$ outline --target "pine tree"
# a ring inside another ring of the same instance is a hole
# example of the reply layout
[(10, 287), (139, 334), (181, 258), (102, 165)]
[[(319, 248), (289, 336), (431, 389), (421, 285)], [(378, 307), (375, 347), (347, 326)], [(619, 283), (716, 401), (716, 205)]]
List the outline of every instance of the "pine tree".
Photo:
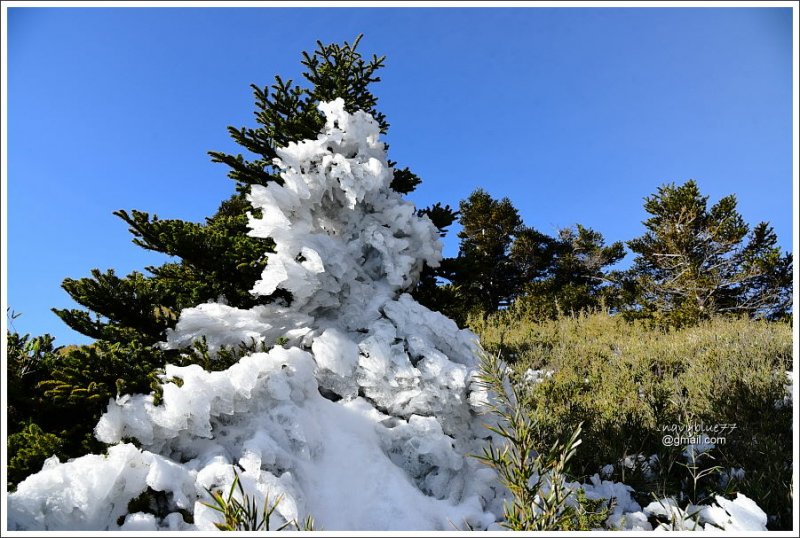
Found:
[(37, 390), (38, 383), (47, 378), (48, 372), (57, 359), (53, 336), (47, 335), (33, 338), (9, 331), (7, 335), (6, 357), (7, 361), (7, 408), (6, 412), (8, 439), (8, 486), (12, 486), (25, 476), (38, 470), (47, 457), (60, 452), (61, 446), (58, 436), (44, 432), (38, 424), (57, 411)]
[(680, 186), (669, 184), (659, 187), (657, 193), (645, 199), (645, 210), (651, 215), (644, 223), (647, 230), (645, 234), (627, 243), (637, 255), (629, 276), (638, 294), (642, 315), (652, 315), (674, 325), (691, 323), (718, 313), (744, 315), (754, 318), (776, 319), (786, 315), (792, 301), (792, 257), (790, 253), (781, 254), (773, 228), (764, 221), (751, 229), (736, 209), (737, 201), (734, 195), (725, 196), (709, 208), (707, 196), (702, 195), (696, 182), (690, 180)]
[[(265, 297), (249, 293), (266, 265), (266, 258), (273, 246), (271, 239), (248, 236), (248, 211), (259, 217), (245, 197), (251, 186), (283, 182), (273, 164), (276, 149), (291, 142), (315, 137), (325, 122), (316, 105), (341, 96), (349, 113), (361, 109), (374, 116), (384, 134), (389, 126), (383, 114), (376, 110), (377, 99), (369, 87), (380, 80), (376, 72), (384, 66), (385, 57), (364, 58), (357, 49), (361, 35), (351, 43), (325, 45), (319, 41), (313, 54), (303, 52), (304, 85), (276, 76), (273, 85), (263, 88), (253, 85), (257, 127), (228, 127), (231, 136), (251, 157), (209, 151), (212, 160), (229, 166), (229, 177), (235, 181), (235, 192), (220, 205), (216, 213), (201, 223), (165, 219), (137, 210), (114, 212), (129, 226), (135, 245), (178, 259), (121, 277), (112, 270), (92, 270), (90, 277), (64, 280), (63, 287), (82, 308), (54, 309), (55, 313), (73, 329), (96, 340), (92, 345), (69, 347), (31, 388), (29, 397), (42, 399), (59, 408), (60, 413), (38, 423), (43, 435), (57, 434), (65, 439), (59, 456), (68, 457), (86, 450), (86, 443), (92, 443), (92, 429), (110, 399), (120, 391), (145, 393), (153, 383), (154, 376), (166, 363), (185, 364), (187, 360), (200, 363), (207, 369), (224, 369), (249, 348), (223, 350), (210, 355), (201, 340), (188, 354), (162, 348), (155, 344), (165, 339), (165, 331), (175, 326), (180, 310), (211, 300), (221, 300), (233, 307), (246, 308), (278, 300), (291, 302), (291, 294), (282, 290)], [(416, 174), (391, 162), (394, 171), (391, 189), (404, 194), (413, 190), (421, 181)], [(428, 215), (442, 232), (456, 219), (452, 209), (438, 205), (419, 211)], [(15, 478), (37, 469), (26, 463)], [(35, 417), (20, 418), (20, 423), (35, 424)], [(433, 272), (426, 266), (424, 274), (429, 281)]]
[(482, 189), (478, 189), (459, 205), (459, 219), (462, 229), (458, 235), (460, 241), (458, 257), (443, 265), (450, 273), (445, 275), (457, 291), (461, 312), (448, 313), (458, 320), (463, 320), (470, 311), (490, 312), (509, 304), (529, 274), (537, 269), (530, 251), (521, 254), (520, 249), (513, 249), (519, 236), (525, 236), (525, 245), (537, 242), (533, 231), (525, 228), (517, 210), (507, 197), (497, 201)]
[[(384, 115), (374, 109), (378, 100), (369, 90), (369, 85), (380, 80), (376, 73), (384, 64), (384, 57), (374, 56), (367, 62), (357, 50), (360, 36), (352, 43), (324, 45), (320, 41), (314, 54), (303, 53), (305, 87), (276, 76), (272, 86), (263, 88), (253, 85), (258, 127), (229, 127), (231, 138), (256, 157), (250, 160), (242, 156), (210, 151), (213, 162), (225, 163), (230, 169), (228, 176), (236, 182), (236, 193), (222, 203), (216, 214), (201, 224), (172, 219), (162, 220), (145, 212), (120, 210), (114, 213), (128, 224), (137, 246), (175, 257), (181, 261), (146, 268), (150, 275), (135, 272), (121, 279), (111, 271), (104, 273), (94, 270), (91, 277), (76, 280), (66, 279), (63, 286), (73, 299), (87, 309), (55, 309), (56, 313), (72, 328), (90, 337), (117, 341), (154, 343), (163, 339), (164, 330), (174, 325), (176, 312), (186, 307), (222, 297), (229, 305), (244, 308), (277, 299), (290, 300), (286, 293), (259, 299), (249, 292), (265, 265), (270, 240), (247, 236), (247, 212), (252, 209), (244, 195), (252, 184), (264, 185), (281, 180), (272, 163), (276, 148), (315, 135), (325, 122), (315, 105), (342, 96), (348, 111), (362, 110), (374, 115), (384, 134), (389, 126)], [(395, 168), (392, 189), (405, 195), (420, 183), (419, 177), (407, 168), (398, 169), (394, 164)], [(424, 210), (442, 230), (456, 219), (452, 209), (438, 205)]]
[(578, 312), (604, 307), (614, 310), (618, 305), (618, 283), (615, 273), (608, 271), (608, 267), (620, 261), (625, 255), (623, 243), (619, 241), (607, 246), (601, 233), (578, 224), (573, 227), (560, 229), (557, 238), (553, 238), (549, 244), (549, 251), (552, 256), (549, 264), (541, 277), (526, 284), (515, 304), (516, 308), (526, 312), (531, 317), (537, 319), (555, 318), (561, 313)]
[(480, 188), (460, 204), (460, 250), (457, 258), (445, 260), (439, 274), (451, 283), (439, 291), (450, 301), (443, 311), (462, 322), (469, 313), (489, 313), (513, 304), (536, 319), (556, 317), (560, 312), (594, 308), (610, 301), (616, 293), (606, 269), (624, 257), (624, 246), (620, 241), (606, 247), (602, 234), (580, 225), (561, 230), (555, 238), (525, 225), (509, 198), (496, 200)]

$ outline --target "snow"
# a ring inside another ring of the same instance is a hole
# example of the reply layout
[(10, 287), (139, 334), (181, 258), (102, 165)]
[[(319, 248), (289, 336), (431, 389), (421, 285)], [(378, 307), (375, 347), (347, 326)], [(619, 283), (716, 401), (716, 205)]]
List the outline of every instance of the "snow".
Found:
[(140, 512), (126, 515), (123, 525), (119, 529), (123, 531), (156, 531), (158, 528), (154, 515)]
[(688, 444), (683, 451), (683, 456), (693, 463), (703, 454), (707, 453), (711, 449), (715, 448), (715, 444), (710, 441), (710, 437), (706, 434), (702, 433), (696, 436), (698, 442)]
[(653, 530), (645, 515), (641, 513), (641, 506), (634, 501), (631, 495), (633, 488), (624, 484), (602, 479), (596, 474), (591, 477), (588, 484), (569, 483), (571, 490), (584, 489), (587, 499), (601, 499), (614, 500), (614, 507), (605, 524), (609, 529), (619, 530), (646, 531)]
[[(740, 493), (732, 501), (716, 495), (716, 502), (727, 515), (712, 521), (710, 517), (706, 516), (707, 520), (715, 524), (725, 530), (738, 531), (766, 530), (767, 518), (766, 514), (758, 507), (754, 501)], [(707, 507), (706, 511), (711, 510)]]
[(793, 403), (794, 373), (792, 370), (786, 370), (785, 373), (786, 381), (783, 399), (778, 400), (774, 403), (774, 407), (778, 410), (792, 407)]
[[(156, 485), (157, 476), (149, 471), (150, 464), (156, 466), (164, 459), (160, 456), (142, 451), (130, 444), (121, 444), (109, 447), (107, 455), (88, 455), (65, 463), (49, 464), (40, 472), (29, 477), (18, 486), (17, 491), (9, 496), (9, 529), (74, 530), (105, 530), (116, 527), (116, 520), (125, 514), (128, 501), (136, 497), (148, 487)], [(182, 471), (172, 476), (165, 490), (176, 493), (176, 499), (186, 498), (181, 494), (189, 479), (189, 475)], [(131, 525), (143, 525), (143, 519), (136, 517), (130, 520)]]
[[(452, 523), (485, 528), (496, 519), (482, 507), (492, 488), (461, 475), (473, 465), (454, 449), (454, 439), (445, 435), (436, 418), (411, 415), (407, 421), (379, 413), (365, 398), (354, 398), (342, 404), (323, 398), (316, 389), (314, 357), (305, 351), (275, 347), (268, 353), (253, 353), (223, 372), (207, 372), (196, 366), (167, 368), (166, 377), (181, 377), (183, 385), (165, 385), (164, 404), (154, 407), (151, 396), (119, 397), (97, 426), (98, 439), (111, 443), (134, 437), (145, 450), (123, 443), (110, 446), (108, 457), (89, 455), (64, 464), (56, 464), (24, 481), (12, 497), (12, 519), (19, 528), (113, 529), (127, 502), (149, 488), (170, 492), (176, 508), (190, 508), (195, 514), (194, 528), (212, 531), (215, 513), (199, 504), (206, 487), (227, 490), (234, 479), (232, 463), (239, 464), (243, 483), (263, 501), (264, 496), (283, 496), (278, 511), (285, 520), (302, 519), (311, 513), (324, 529), (453, 530)], [(125, 518), (124, 530), (146, 530), (156, 527), (153, 517), (133, 514)], [(170, 461), (155, 453), (170, 454)]]
[(358, 346), (343, 333), (335, 328), (328, 328), (312, 343), (312, 351), (319, 369), (327, 370), (342, 378), (350, 378), (355, 372), (357, 366), (359, 353)]
[(651, 503), (643, 510), (644, 514), (651, 516), (658, 515), (669, 520), (661, 524), (655, 530), (680, 531), (691, 530), (704, 531), (766, 531), (767, 516), (755, 502), (739, 492), (734, 500), (730, 500), (720, 496), (715, 496), (714, 504), (706, 505), (689, 505), (682, 509), (673, 498), (662, 499)]
[(523, 381), (527, 383), (541, 383), (547, 380), (552, 378), (554, 371), (552, 370), (527, 369), (523, 376)]

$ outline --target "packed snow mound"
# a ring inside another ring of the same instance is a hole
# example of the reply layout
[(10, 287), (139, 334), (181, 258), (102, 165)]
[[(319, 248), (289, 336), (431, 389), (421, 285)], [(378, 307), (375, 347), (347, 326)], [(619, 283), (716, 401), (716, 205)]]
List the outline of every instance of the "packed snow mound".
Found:
[[(320, 106), (328, 121), (317, 139), (293, 143), (278, 151), (282, 183), (251, 187), (251, 235), (273, 238), (276, 247), (252, 293), (266, 296), (280, 289), (291, 293), (292, 302), (258, 306), (244, 311), (215, 301), (184, 310), (164, 346), (181, 348), (204, 336), (211, 352), (243, 342), (259, 344), (270, 351), (249, 354), (223, 372), (206, 372), (199, 366), (165, 367), (162, 403), (154, 405), (153, 395), (118, 395), (96, 427), (97, 438), (112, 445), (106, 456), (88, 455), (63, 464), (52, 460), (42, 472), (27, 478), (9, 498), (9, 528), (33, 530), (212, 530), (220, 515), (202, 503), (211, 501), (207, 489), (228, 491), (237, 473), (246, 492), (260, 502), (281, 497), (272, 527), (311, 515), (324, 530), (428, 530), (485, 529), (500, 517), (502, 497), (494, 473), (468, 455), (480, 453), (489, 432), (484, 428), (481, 404), (487, 398), (475, 381), (477, 339), (451, 320), (424, 307), (407, 294), (425, 264), (436, 266), (442, 255), (436, 227), (390, 187), (392, 176), (376, 121), (363, 112), (347, 113), (341, 99)], [(142, 494), (159, 497), (157, 509), (134, 511)]]
[[(206, 372), (198, 366), (167, 367), (167, 376), (182, 379), (182, 384), (165, 384), (163, 405), (154, 406), (151, 396), (140, 395), (119, 397), (97, 425), (97, 438), (113, 444), (124, 438), (137, 439), (142, 449), (126, 443), (113, 445), (106, 456), (89, 455), (63, 464), (51, 463), (42, 471), (20, 484), (11, 504), (11, 519), (18, 528), (93, 530), (116, 529), (121, 520), (125, 529), (150, 530), (213, 530), (219, 515), (201, 503), (209, 501), (206, 488), (228, 490), (237, 468), (245, 491), (255, 496), (261, 506), (265, 497), (281, 498), (271, 529), (311, 514), (324, 529), (346, 528), (425, 529), (452, 529), (451, 523), (487, 527), (495, 518), (484, 511), (485, 484), (458, 476), (466, 463), (433, 417), (412, 416), (408, 421), (393, 419), (392, 427), (378, 425), (390, 419), (361, 397), (336, 404), (320, 396), (314, 373), (317, 368), (312, 354), (299, 349), (274, 348), (270, 352), (249, 355), (224, 372)], [(169, 494), (171, 513), (130, 518), (125, 507), (148, 488)], [(180, 511), (193, 512), (193, 524), (186, 524)]]

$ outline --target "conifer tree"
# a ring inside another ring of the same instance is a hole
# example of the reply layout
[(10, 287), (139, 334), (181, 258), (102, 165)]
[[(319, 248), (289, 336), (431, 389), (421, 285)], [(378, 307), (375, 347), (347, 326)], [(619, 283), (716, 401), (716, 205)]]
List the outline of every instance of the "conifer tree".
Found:
[(781, 254), (773, 228), (765, 221), (751, 229), (736, 209), (737, 201), (734, 195), (725, 196), (709, 208), (707, 196), (702, 195), (696, 182), (690, 179), (683, 185), (668, 184), (660, 187), (656, 194), (646, 198), (644, 207), (650, 216), (644, 223), (647, 232), (627, 244), (637, 255), (629, 275), (641, 306), (641, 314), (654, 316), (670, 324), (679, 325), (691, 323), (718, 313), (744, 315), (754, 318), (776, 319), (786, 315), (792, 301), (792, 257), (790, 253)]
[(516, 209), (507, 197), (497, 201), (482, 189), (477, 189), (466, 199), (459, 203), (459, 219), (462, 229), (459, 233), (459, 253), (457, 257), (443, 261), (439, 275), (451, 283), (440, 291), (440, 295), (449, 291), (453, 296), (449, 302), (450, 309), (444, 312), (462, 324), (470, 313), (494, 311), (509, 304), (525, 280), (523, 272), (534, 273), (537, 268), (530, 251), (525, 252), (520, 260), (520, 249), (513, 246), (524, 243), (520, 236), (526, 237), (525, 244), (533, 244), (535, 232), (525, 227)]
[(9, 455), (8, 464), (8, 482), (12, 485), (28, 474), (37, 471), (44, 459), (60, 451), (61, 442), (58, 436), (41, 430), (40, 423), (57, 410), (37, 390), (37, 384), (47, 377), (49, 367), (57, 358), (52, 336), (48, 335), (33, 338), (10, 331), (7, 334), (6, 358), (7, 362), (7, 406), (6, 413)]
[[(129, 226), (135, 245), (176, 258), (172, 261), (121, 277), (112, 270), (92, 270), (90, 277), (64, 280), (62, 287), (83, 308), (53, 309), (56, 314), (74, 330), (97, 340), (89, 345), (64, 348), (30, 388), (30, 397), (42, 399), (60, 410), (49, 422), (29, 415), (19, 417), (19, 424), (29, 426), (29, 434), (12, 446), (9, 461), (16, 465), (13, 476), (16, 480), (41, 466), (44, 451), (36, 449), (56, 434), (63, 438), (58, 455), (66, 458), (85, 451), (93, 442), (92, 429), (109, 399), (119, 392), (146, 392), (154, 383), (154, 375), (167, 363), (199, 362), (207, 369), (224, 369), (250, 348), (224, 349), (211, 355), (200, 340), (188, 354), (155, 345), (165, 339), (165, 331), (175, 326), (180, 310), (211, 300), (221, 300), (233, 307), (246, 308), (274, 301), (291, 302), (291, 294), (281, 290), (267, 297), (249, 293), (266, 264), (266, 254), (273, 249), (271, 239), (248, 236), (248, 211), (259, 217), (245, 197), (251, 186), (283, 182), (273, 163), (277, 148), (294, 141), (315, 137), (325, 122), (317, 104), (342, 97), (347, 111), (363, 110), (375, 118), (384, 134), (389, 126), (384, 115), (376, 110), (377, 99), (369, 87), (380, 79), (377, 73), (384, 65), (385, 57), (364, 58), (357, 49), (361, 35), (350, 44), (318, 44), (314, 53), (302, 52), (304, 85), (276, 76), (273, 85), (263, 88), (253, 85), (256, 127), (229, 127), (229, 134), (250, 156), (211, 151), (211, 159), (227, 166), (236, 191), (220, 204), (218, 211), (201, 223), (162, 218), (139, 210), (114, 212)], [(416, 174), (389, 161), (394, 170), (391, 188), (402, 195), (411, 191), (421, 182)], [(439, 204), (419, 212), (427, 214), (442, 233), (455, 220), (455, 211)], [(431, 281), (433, 272), (426, 266), (423, 280)], [(25, 343), (16, 346), (24, 352)], [(425, 295), (424, 285), (418, 293)]]
[(615, 295), (606, 268), (624, 257), (624, 247), (620, 241), (606, 247), (602, 234), (580, 225), (561, 230), (556, 238), (525, 226), (516, 208), (508, 198), (497, 200), (479, 188), (460, 204), (459, 220), (462, 226), (459, 257), (443, 261), (439, 275), (451, 282), (439, 290), (440, 296), (450, 294), (445, 312), (453, 318), (463, 322), (469, 313), (489, 313), (514, 304), (536, 319), (555, 317), (560, 312), (597, 307)]
[(552, 257), (541, 277), (526, 283), (514, 305), (536, 319), (552, 319), (563, 313), (586, 311), (604, 306), (614, 310), (618, 305), (618, 279), (616, 273), (606, 269), (621, 260), (625, 256), (624, 245), (620, 241), (607, 246), (601, 233), (578, 224), (558, 231), (558, 237), (550, 239), (549, 248)]
[[(229, 177), (235, 181), (237, 192), (221, 204), (217, 213), (201, 224), (174, 219), (163, 220), (146, 212), (121, 210), (114, 213), (128, 224), (137, 246), (175, 257), (181, 261), (146, 268), (150, 275), (135, 272), (124, 278), (94, 270), (91, 277), (64, 281), (64, 288), (74, 300), (87, 309), (55, 309), (56, 313), (73, 329), (94, 338), (128, 342), (136, 339), (149, 344), (162, 340), (165, 329), (174, 325), (176, 312), (186, 307), (222, 297), (231, 306), (247, 308), (259, 302), (290, 298), (285, 294), (259, 299), (249, 292), (266, 263), (264, 252), (269, 249), (269, 240), (247, 236), (247, 212), (253, 209), (243, 196), (252, 184), (264, 185), (281, 180), (273, 164), (276, 148), (315, 135), (325, 122), (317, 107), (317, 103), (343, 97), (348, 111), (362, 110), (374, 116), (384, 134), (389, 126), (384, 115), (376, 110), (377, 99), (369, 89), (369, 85), (380, 80), (376, 73), (384, 64), (384, 57), (363, 58), (357, 50), (360, 36), (352, 43), (324, 45), (321, 41), (313, 54), (303, 52), (304, 77), (309, 84), (302, 86), (277, 76), (270, 87), (253, 86), (258, 127), (229, 127), (230, 136), (255, 158), (250, 159), (215, 151), (209, 152), (212, 160), (229, 166)], [(407, 168), (399, 168), (395, 167), (392, 189), (404, 194), (413, 190), (421, 180)], [(438, 205), (423, 211), (443, 230), (455, 219), (454, 211)]]
[(390, 185), (394, 178), (376, 120), (363, 111), (347, 112), (342, 98), (318, 105), (327, 120), (318, 135), (277, 150), (283, 184), (251, 185), (247, 197), (262, 217), (249, 220), (252, 236), (272, 239), (274, 246), (262, 275), (252, 286), (253, 294), (270, 295), (280, 288), (291, 294), (291, 303), (260, 304), (244, 309), (212, 301), (182, 310), (175, 328), (167, 332), (165, 345), (180, 351), (202, 336), (212, 352), (251, 339), (263, 348), (245, 354), (224, 372), (168, 364), (164, 370), (161, 404), (147, 394), (129, 394), (111, 401), (96, 428), (97, 438), (111, 445), (104, 456), (89, 454), (64, 464), (55, 463), (20, 486), (9, 502), (9, 527), (19, 530), (48, 529), (131, 529), (193, 530), (221, 528), (204, 491), (232, 490), (241, 476), (242, 493), (253, 492), (253, 513), (262, 502), (278, 506), (272, 522), (276, 527), (312, 515), (330, 529), (448, 528), (456, 520), (471, 528), (484, 529), (498, 517), (491, 511), (500, 501), (494, 477), (471, 457), (485, 443), (485, 392), (474, 383), (478, 351), (473, 332), (459, 329), (453, 321), (420, 305), (408, 293), (426, 263), (435, 267), (442, 257), (437, 227)]

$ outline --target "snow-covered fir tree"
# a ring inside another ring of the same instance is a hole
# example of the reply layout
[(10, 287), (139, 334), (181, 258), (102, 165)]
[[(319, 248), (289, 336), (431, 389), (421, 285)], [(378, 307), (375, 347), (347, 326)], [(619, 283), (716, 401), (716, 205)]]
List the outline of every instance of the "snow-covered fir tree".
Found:
[[(493, 472), (474, 460), (488, 434), (480, 418), (481, 392), (475, 382), (476, 346), (475, 336), (447, 318), (416, 303), (407, 292), (425, 264), (436, 267), (442, 255), (436, 226), (389, 186), (393, 177), (377, 122), (365, 112), (346, 113), (342, 99), (320, 105), (327, 124), (316, 139), (293, 143), (278, 151), (282, 182), (251, 187), (251, 236), (273, 238), (276, 247), (252, 293), (266, 296), (281, 288), (291, 293), (290, 303), (262, 305), (244, 311), (215, 301), (184, 310), (164, 346), (178, 348), (204, 337), (211, 351), (248, 341), (270, 351), (250, 353), (226, 371), (207, 372), (197, 365), (165, 368), (162, 402), (155, 406), (153, 395), (124, 395), (111, 402), (95, 431), (101, 441), (112, 444), (106, 456), (90, 455), (65, 463), (51, 460), (10, 495), (10, 529), (172, 529), (213, 529), (220, 515), (202, 503), (210, 501), (208, 490), (228, 490), (238, 473), (243, 487), (262, 504), (265, 497), (280, 498), (272, 527), (312, 515), (321, 529), (428, 529), (487, 528), (500, 512)], [(163, 492), (159, 511), (129, 513), (129, 501), (151, 492)]]

